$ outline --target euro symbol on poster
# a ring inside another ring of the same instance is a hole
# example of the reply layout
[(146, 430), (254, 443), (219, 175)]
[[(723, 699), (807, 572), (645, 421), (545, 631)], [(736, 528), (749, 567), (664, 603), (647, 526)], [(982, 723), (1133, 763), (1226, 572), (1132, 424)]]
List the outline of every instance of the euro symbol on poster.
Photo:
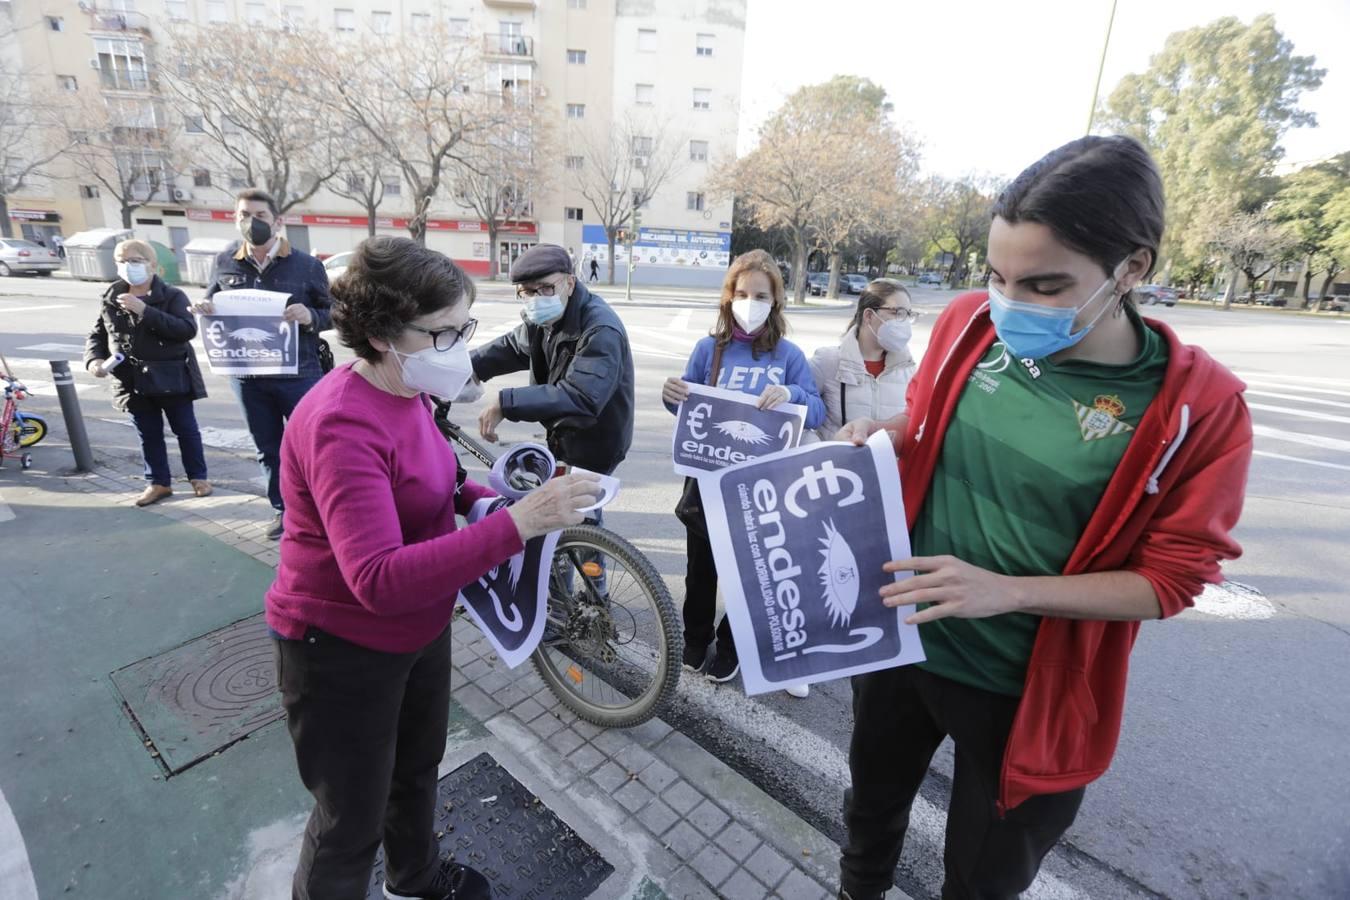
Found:
[(795, 404), (781, 404), (771, 409), (759, 409), (757, 397), (742, 392), (689, 383), (689, 397), (678, 407), (672, 446), (673, 467), (677, 474), (695, 477), (798, 445), (804, 429), (806, 407)]
[(696, 440), (703, 440), (706, 436), (706, 431), (702, 424), (713, 409), (707, 402), (698, 404), (688, 413), (687, 422), (689, 432)]

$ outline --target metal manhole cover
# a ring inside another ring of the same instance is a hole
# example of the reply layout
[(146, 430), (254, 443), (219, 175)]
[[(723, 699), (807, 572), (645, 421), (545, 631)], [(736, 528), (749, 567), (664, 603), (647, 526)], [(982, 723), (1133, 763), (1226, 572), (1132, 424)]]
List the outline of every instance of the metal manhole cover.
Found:
[(197, 638), (158, 656), (147, 658), (111, 673), (111, 677), (131, 716), (169, 774), (177, 774), (284, 715), (276, 689), (272, 642), (262, 613)]
[[(581, 900), (589, 895), (613, 872), (613, 867), (487, 753), (482, 753), (439, 781), (436, 825), (442, 854), (481, 871), (492, 884), (494, 900)], [(379, 851), (367, 897), (372, 900), (383, 897), (383, 850)]]

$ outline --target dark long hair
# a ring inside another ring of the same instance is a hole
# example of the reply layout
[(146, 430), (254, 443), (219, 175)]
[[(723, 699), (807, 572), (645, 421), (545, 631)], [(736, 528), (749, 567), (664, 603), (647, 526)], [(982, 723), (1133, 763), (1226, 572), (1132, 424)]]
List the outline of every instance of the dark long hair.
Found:
[(993, 207), (993, 214), (1012, 224), (1024, 221), (1037, 223), (1049, 228), (1059, 242), (1097, 262), (1109, 278), (1123, 259), (1140, 249), (1148, 249), (1151, 259), (1143, 280), (1147, 280), (1156, 267), (1165, 221), (1165, 200), (1161, 177), (1148, 151), (1134, 138), (1119, 136), (1086, 136), (1061, 146), (1023, 171), (1000, 195)]
[(784, 313), (785, 293), (781, 272), (770, 254), (758, 249), (749, 251), (735, 258), (728, 269), (722, 288), (718, 320), (712, 332), (718, 346), (725, 346), (732, 341), (735, 322), (731, 307), (736, 283), (740, 276), (748, 272), (761, 272), (768, 277), (773, 298), (772, 309), (764, 326), (752, 343), (752, 354), (756, 357), (762, 353), (771, 353), (787, 332), (787, 321)]

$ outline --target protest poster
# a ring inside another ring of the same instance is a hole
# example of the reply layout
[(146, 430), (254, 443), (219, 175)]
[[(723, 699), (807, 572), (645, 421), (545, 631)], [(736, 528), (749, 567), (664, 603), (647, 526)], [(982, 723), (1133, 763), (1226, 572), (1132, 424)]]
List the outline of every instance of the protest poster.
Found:
[(678, 407), (672, 449), (674, 469), (677, 474), (695, 477), (798, 445), (804, 427), (806, 408), (800, 405), (785, 403), (768, 410), (757, 409), (757, 397), (741, 392), (690, 383), (689, 397)]
[(883, 573), (883, 563), (911, 556), (896, 459), (887, 433), (881, 430), (862, 447), (840, 442), (816, 443), (755, 459), (703, 476), (700, 485), (718, 576), (740, 661), (746, 694), (757, 694), (797, 684), (818, 682), (924, 660), (917, 627), (903, 623), (915, 607), (886, 608), (878, 594), (883, 585), (909, 576)]
[[(508, 667), (514, 668), (529, 657), (541, 640), (546, 619), (550, 567), (560, 532), (556, 531), (527, 541), (524, 550), (490, 570), (479, 579), (462, 588), (459, 597), (468, 613)], [(477, 500), (466, 519), (471, 525), (510, 502), (497, 496)]]
[(290, 294), (263, 290), (241, 289), (219, 292), (212, 297), (213, 314), (198, 316), (199, 331), (208, 364), (215, 374), (228, 376), (297, 375), (299, 358), (299, 323), (285, 321), (283, 314)]

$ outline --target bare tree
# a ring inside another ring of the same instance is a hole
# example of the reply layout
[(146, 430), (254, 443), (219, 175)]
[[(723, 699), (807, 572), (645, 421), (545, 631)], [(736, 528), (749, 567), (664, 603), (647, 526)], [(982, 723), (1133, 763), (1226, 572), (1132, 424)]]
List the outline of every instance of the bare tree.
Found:
[(487, 82), (485, 66), (474, 42), (451, 34), (445, 26), (398, 38), (370, 35), (358, 40), (309, 48), (309, 67), (314, 73), (315, 98), (327, 97), (340, 118), (369, 137), (396, 167), (410, 191), (411, 212), (407, 227), (412, 239), (425, 243), (426, 224), (434, 201), (458, 166), (479, 172), (474, 157), (512, 117), (516, 103), (533, 103), (530, 93), (479, 89)]
[(324, 42), (320, 34), (273, 27), (217, 23), (204, 28), (181, 28), (171, 31), (172, 43), (162, 70), (169, 100), (185, 121), (184, 131), (201, 133), (212, 168), (233, 173), (250, 185), (265, 188), (276, 200), (282, 212), (310, 199), (346, 164), (346, 137), (333, 121), (332, 113), (312, 86), (317, 73), (305, 70), (303, 62), (318, 57), (315, 46)]
[(576, 128), (568, 137), (569, 148), (580, 150), (581, 166), (571, 170), (571, 184), (588, 203), (605, 231), (608, 250), (608, 283), (613, 285), (615, 276), (615, 246), (621, 229), (632, 227), (635, 212), (647, 205), (664, 185), (681, 172), (687, 162), (684, 136), (674, 133), (667, 124), (653, 118), (629, 113), (603, 133), (595, 129)]
[[(68, 138), (61, 126), (59, 113), (60, 105), (48, 91), (36, 88), (20, 67), (4, 59), (0, 64), (0, 232), (5, 237), (12, 237), (12, 227), (9, 215), (9, 197), (25, 188), (36, 179), (48, 177), (50, 164), (69, 148)], [(0, 38), (6, 37), (13, 30), (7, 30)]]
[(499, 232), (512, 221), (533, 217), (533, 202), (544, 188), (544, 168), (541, 164), (540, 146), (547, 145), (548, 131), (544, 120), (530, 107), (517, 107), (511, 119), (502, 125), (498, 133), (477, 144), (466, 163), (458, 167), (454, 187), (457, 202), (471, 210), (487, 225), (489, 248), (489, 278), (494, 279), (498, 276), (498, 255), (495, 251)]
[[(366, 213), (368, 236), (376, 235), (378, 209), (390, 195), (401, 195), (399, 183), (400, 169), (386, 154), (383, 147), (362, 130), (349, 135), (345, 157), (327, 186), (330, 193), (359, 203)], [(396, 188), (392, 193), (389, 189), (389, 183), (394, 183)]]
[(1247, 277), (1249, 300), (1254, 298), (1257, 281), (1292, 256), (1297, 251), (1298, 239), (1286, 226), (1273, 221), (1266, 212), (1249, 213), (1238, 211), (1223, 217), (1211, 230), (1210, 245), (1234, 271), (1230, 276), (1224, 295), (1223, 309), (1231, 308), (1236, 285), (1235, 271), (1240, 271)]
[(164, 111), (151, 101), (119, 99), (90, 96), (75, 104), (69, 112), (66, 125), (68, 157), (77, 163), (88, 178), (99, 184), (103, 192), (118, 204), (122, 227), (132, 228), (134, 211), (157, 198), (172, 203), (175, 183), (179, 171), (177, 127), (165, 119)]
[(969, 253), (984, 248), (989, 231), (993, 201), (998, 189), (997, 185), (988, 179), (972, 175), (953, 180), (936, 176), (930, 179), (925, 189), (925, 227), (931, 244), (939, 251), (953, 254), (953, 261), (948, 273), (948, 280), (954, 286), (965, 279)]

